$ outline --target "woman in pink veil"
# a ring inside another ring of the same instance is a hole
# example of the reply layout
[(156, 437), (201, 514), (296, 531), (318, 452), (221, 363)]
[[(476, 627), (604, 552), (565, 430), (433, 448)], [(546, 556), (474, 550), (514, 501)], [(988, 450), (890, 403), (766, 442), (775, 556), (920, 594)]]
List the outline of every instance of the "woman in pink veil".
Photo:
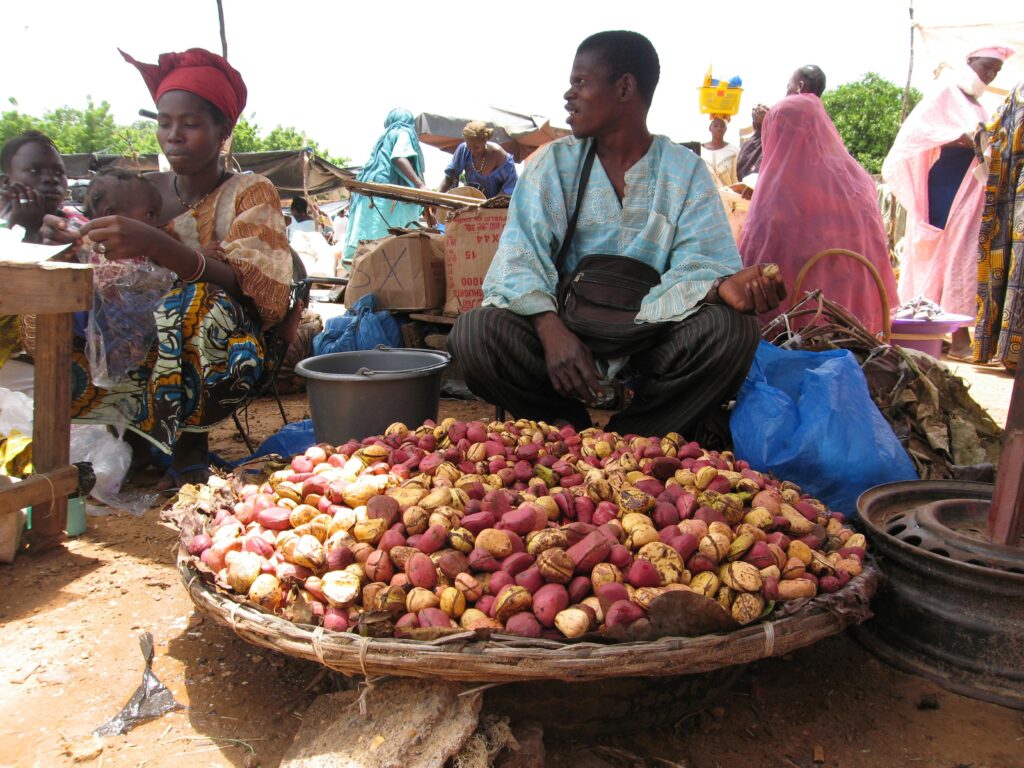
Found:
[[(770, 110), (762, 126), (763, 155), (758, 182), (738, 246), (745, 266), (773, 262), (779, 265), (785, 283), (791, 289), (801, 268), (814, 254), (829, 248), (845, 248), (864, 256), (879, 271), (891, 305), (896, 304), (896, 283), (888, 254), (884, 229), (873, 183), (869, 175), (848, 152), (818, 97), (808, 94), (797, 94), (783, 99)], [(826, 257), (810, 270), (801, 290), (821, 289), (825, 297), (849, 309), (873, 334), (883, 329), (883, 312), (872, 276), (859, 262), (841, 255)], [(781, 308), (761, 317), (763, 323), (781, 312)]]

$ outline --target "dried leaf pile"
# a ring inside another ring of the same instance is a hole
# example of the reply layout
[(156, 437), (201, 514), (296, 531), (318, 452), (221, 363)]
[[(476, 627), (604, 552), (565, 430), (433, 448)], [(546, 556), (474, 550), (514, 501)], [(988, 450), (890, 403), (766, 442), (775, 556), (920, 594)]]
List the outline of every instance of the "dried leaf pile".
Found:
[[(890, 424), (913, 461), (920, 479), (953, 479), (992, 480), (999, 461), (1002, 430), (982, 407), (970, 396), (967, 384), (936, 359), (916, 350), (881, 344), (843, 307), (822, 297), (819, 291), (812, 291), (786, 313), (765, 327), (761, 337), (778, 346), (811, 351), (847, 349), (857, 357), (867, 380), (871, 397)], [(795, 326), (809, 320), (809, 324), (794, 331)]]

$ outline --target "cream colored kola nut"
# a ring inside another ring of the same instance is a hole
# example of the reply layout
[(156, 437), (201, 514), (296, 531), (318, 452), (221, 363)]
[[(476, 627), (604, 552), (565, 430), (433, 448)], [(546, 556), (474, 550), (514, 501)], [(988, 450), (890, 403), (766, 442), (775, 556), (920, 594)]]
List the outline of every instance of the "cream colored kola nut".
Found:
[(780, 275), (780, 270), (777, 264), (773, 263), (764, 263), (759, 266), (761, 276), (769, 278), (774, 278)]
[(722, 566), (719, 571), (719, 575), (724, 585), (738, 592), (756, 592), (760, 590), (763, 584), (762, 576), (756, 567), (743, 561), (738, 561)]

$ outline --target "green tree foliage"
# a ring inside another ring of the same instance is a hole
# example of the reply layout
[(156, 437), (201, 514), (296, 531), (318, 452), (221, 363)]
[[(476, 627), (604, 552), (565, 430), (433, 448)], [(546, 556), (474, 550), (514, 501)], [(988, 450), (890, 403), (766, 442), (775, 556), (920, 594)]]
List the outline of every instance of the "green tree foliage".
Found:
[[(892, 145), (899, 129), (904, 89), (874, 73), (869, 72), (858, 81), (841, 85), (823, 94), (822, 101), (851, 154), (872, 174), (879, 173), (884, 159)], [(910, 102), (911, 109), (921, 100), (921, 93), (916, 89), (911, 89)]]
[[(49, 135), (62, 153), (100, 153), (126, 155), (154, 154), (160, 151), (156, 136), (156, 123), (150, 120), (138, 120), (129, 125), (118, 125), (111, 114), (111, 105), (104, 100), (97, 104), (89, 96), (84, 110), (66, 106), (47, 112), (40, 118), (21, 113), (14, 98), (8, 100), (13, 109), (0, 113), (0, 143), (27, 130), (39, 130)], [(235, 128), (232, 148), (234, 152), (293, 150), (311, 147), (316, 154), (338, 165), (347, 165), (351, 160), (342, 156), (331, 156), (327, 150), (321, 150), (317, 142), (307, 138), (295, 128), (277, 126), (264, 137), (259, 126), (250, 118), (242, 116)]]
[(334, 156), (326, 149), (322, 149), (317, 142), (307, 137), (297, 129), (291, 126), (285, 127), (279, 125), (269, 131), (265, 136), (261, 136), (263, 130), (255, 121), (255, 114), (248, 118), (243, 115), (236, 124), (233, 135), (232, 150), (238, 152), (270, 151), (281, 150), (296, 150), (308, 147), (317, 155), (336, 165), (343, 167), (351, 163), (350, 157)]

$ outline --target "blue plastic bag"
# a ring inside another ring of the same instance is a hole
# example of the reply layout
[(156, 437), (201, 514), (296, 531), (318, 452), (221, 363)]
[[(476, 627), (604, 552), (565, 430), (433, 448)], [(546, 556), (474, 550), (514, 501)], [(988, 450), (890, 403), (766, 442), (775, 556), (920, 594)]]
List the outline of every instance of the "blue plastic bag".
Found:
[(790, 480), (834, 510), (850, 515), (856, 514), (856, 499), (864, 490), (883, 483), (918, 478), (912, 462), (889, 425), (869, 395), (867, 383), (855, 357), (848, 351), (809, 352), (786, 350), (762, 341), (747, 377), (742, 386), (730, 422), (736, 456), (749, 462), (757, 471), (770, 471), (781, 479)]
[(314, 337), (312, 347), (315, 355), (362, 350), (371, 350), (380, 345), (391, 347), (402, 347), (402, 338), (400, 328), (394, 317), (388, 311), (378, 311), (378, 301), (376, 296), (371, 293), (361, 297), (352, 305), (350, 313), (339, 317), (329, 318), (323, 331)]

